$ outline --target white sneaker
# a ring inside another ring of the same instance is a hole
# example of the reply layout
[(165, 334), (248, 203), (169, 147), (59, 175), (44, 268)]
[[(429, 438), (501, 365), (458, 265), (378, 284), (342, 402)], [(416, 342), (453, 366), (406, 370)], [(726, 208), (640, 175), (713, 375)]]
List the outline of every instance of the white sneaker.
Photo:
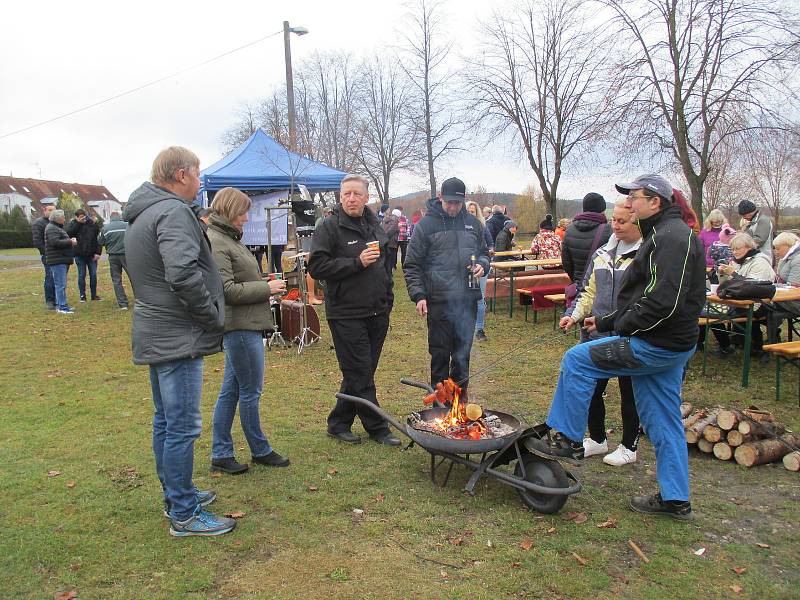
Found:
[(608, 452), (608, 444), (606, 439), (602, 443), (598, 443), (589, 437), (583, 439), (584, 454), (584, 458), (589, 457), (594, 455), (603, 454)]
[(607, 455), (603, 458), (603, 462), (609, 465), (616, 466), (622, 466), (636, 462), (637, 458), (637, 452), (630, 450), (620, 443), (615, 451)]

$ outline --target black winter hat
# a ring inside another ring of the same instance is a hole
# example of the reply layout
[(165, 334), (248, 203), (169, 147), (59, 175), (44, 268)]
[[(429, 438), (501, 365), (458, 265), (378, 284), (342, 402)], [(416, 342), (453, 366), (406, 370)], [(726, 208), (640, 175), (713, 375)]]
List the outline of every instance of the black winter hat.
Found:
[(757, 206), (752, 201), (748, 200), (742, 200), (738, 205), (738, 214), (741, 216), (757, 211)]
[(605, 213), (606, 208), (606, 202), (604, 198), (600, 193), (590, 192), (585, 195), (582, 202), (582, 206), (583, 212)]
[(553, 218), (551, 214), (546, 214), (545, 219), (539, 224), (539, 228), (549, 230), (554, 232), (555, 226), (554, 228)]

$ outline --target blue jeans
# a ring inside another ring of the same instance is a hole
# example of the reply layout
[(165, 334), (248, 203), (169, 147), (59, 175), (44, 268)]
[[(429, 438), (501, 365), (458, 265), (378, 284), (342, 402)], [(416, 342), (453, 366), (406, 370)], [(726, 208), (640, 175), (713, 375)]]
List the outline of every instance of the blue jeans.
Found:
[(153, 430), (153, 448), (158, 476), (164, 491), (164, 497), (170, 508), (170, 517), (175, 520), (187, 520), (197, 507), (197, 489), (192, 482), (194, 441), (199, 437), (202, 426), (200, 407), (203, 370), (203, 358), (178, 360), (150, 366), (150, 379), (154, 405)]
[(89, 273), (91, 298), (97, 298), (97, 262), (93, 260), (93, 257), (87, 257), (75, 256), (74, 259), (78, 269), (78, 286), (81, 300), (86, 300), (86, 286), (85, 281), (86, 273), (87, 269)]
[(52, 272), (52, 266), (45, 264), (45, 257), (41, 255), (41, 261), (44, 267), (45, 275), (44, 284), (44, 296), (47, 305), (55, 305), (56, 303), (55, 287)]
[(264, 349), (262, 331), (236, 330), (225, 333), (223, 340), (225, 355), (225, 363), (223, 381), (213, 413), (212, 436), (212, 459), (233, 457), (235, 453), (231, 433), (232, 425), (238, 403), (240, 411), (240, 419), (243, 431), (253, 457), (261, 457), (271, 453), (272, 449), (261, 428), (259, 413), (259, 402), (263, 386), (264, 372)]
[[(636, 407), (646, 434), (655, 448), (658, 482), (663, 500), (689, 501), (688, 454), (680, 412), (682, 376), (685, 365), (694, 352), (694, 348), (682, 353), (659, 348), (637, 337), (627, 338), (614, 336), (576, 345), (567, 351), (562, 360), (558, 384), (546, 423), (576, 442), (581, 440), (587, 424), (589, 406), (597, 380), (620, 376), (631, 376)], [(619, 346), (628, 342), (629, 346)]]
[(488, 277), (488, 273), (479, 279), (479, 283), (482, 297), (478, 300), (477, 309), (476, 330), (484, 330), (486, 309), (486, 289)]
[(69, 265), (64, 264), (50, 265), (54, 287), (55, 297), (55, 302), (57, 309), (64, 310), (68, 309), (66, 290), (67, 284), (67, 274)]

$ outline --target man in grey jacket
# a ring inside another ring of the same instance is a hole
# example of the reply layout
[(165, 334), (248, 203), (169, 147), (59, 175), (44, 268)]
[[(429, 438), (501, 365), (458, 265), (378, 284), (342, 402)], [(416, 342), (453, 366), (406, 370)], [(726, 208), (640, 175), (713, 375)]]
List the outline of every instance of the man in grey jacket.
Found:
[(105, 246), (108, 255), (110, 272), (118, 307), (122, 310), (128, 310), (128, 299), (123, 285), (122, 276), (123, 271), (127, 272), (127, 267), (125, 259), (125, 232), (128, 224), (122, 220), (119, 212), (113, 212), (110, 221), (104, 225), (99, 235), (98, 242), (101, 246)]
[(157, 473), (164, 491), (165, 514), (171, 521), (170, 534), (174, 536), (221, 535), (236, 527), (233, 519), (218, 517), (202, 508), (216, 499), (214, 492), (197, 490), (192, 481), (194, 440), (199, 437), (202, 425), (200, 407), (203, 367), (203, 357), (220, 351), (224, 324), (224, 299), (222, 282), (206, 236), (191, 206), (199, 189), (199, 158), (183, 147), (170, 147), (159, 153), (153, 164), (151, 178), (131, 194), (123, 216), (129, 224), (126, 234), (126, 260), (135, 296), (132, 330), (133, 363), (149, 365), (154, 406), (153, 443)]
[(747, 223), (743, 231), (751, 236), (756, 243), (756, 249), (767, 257), (772, 263), (772, 248), (773, 226), (770, 218), (760, 212), (754, 202), (747, 200), (742, 200), (738, 206), (738, 213)]

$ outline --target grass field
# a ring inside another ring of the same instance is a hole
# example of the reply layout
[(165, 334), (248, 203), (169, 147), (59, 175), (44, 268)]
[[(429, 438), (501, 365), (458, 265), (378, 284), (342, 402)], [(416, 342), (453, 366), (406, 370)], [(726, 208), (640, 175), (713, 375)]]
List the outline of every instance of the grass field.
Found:
[[(0, 563), (0, 598), (50, 598), (75, 589), (80, 598), (655, 598), (797, 598), (800, 555), (800, 478), (776, 465), (744, 469), (691, 453), (693, 503), (698, 517), (689, 524), (639, 515), (626, 509), (629, 495), (654, 490), (654, 459), (650, 443), (642, 441), (639, 462), (626, 468), (607, 467), (596, 457), (575, 471), (585, 490), (570, 498), (560, 515), (546, 516), (526, 510), (513, 490), (493, 480), (481, 480), (474, 498), (460, 493), (468, 472), (457, 466), (448, 488), (435, 488), (428, 479), (428, 454), (416, 447), (406, 452), (367, 443), (352, 448), (325, 437), (325, 420), (340, 378), (324, 323), (323, 341), (298, 357), (294, 349), (268, 352), (262, 415), (271, 444), (293, 461), (288, 469), (253, 468), (243, 476), (211, 477), (209, 471), (211, 410), (222, 379), (222, 355), (206, 359), (203, 396), (204, 433), (196, 445), (195, 477), (198, 486), (218, 491), (214, 510), (245, 512), (234, 533), (215, 539), (169, 537), (150, 447), (151, 403), (147, 370), (130, 364), (130, 313), (116, 311), (106, 262), (100, 270), (102, 303), (78, 304), (73, 271), (68, 291), (78, 313), (66, 317), (43, 310), (40, 269), (12, 269), (0, 272), (0, 352), (0, 513), (3, 523)], [(574, 339), (553, 333), (547, 312), (537, 325), (524, 322), (519, 310), (511, 322), (502, 308), (486, 322), (490, 341), (473, 347), (473, 369), (486, 365), (512, 350), (511, 357), (471, 383), (472, 397), (485, 405), (519, 415), (532, 425), (544, 418), (554, 389), (560, 357)], [(421, 393), (397, 384), (401, 375), (425, 380), (428, 372), (424, 322), (415, 317), (398, 276), (398, 296), (377, 379), (380, 402), (397, 417), (421, 407)], [(775, 404), (773, 366), (754, 365), (751, 388), (738, 388), (738, 360), (711, 361), (708, 377), (701, 376), (699, 356), (691, 362), (684, 396), (698, 406), (759, 404), (797, 430), (800, 422), (791, 378), (785, 399)], [(609, 385), (609, 428), (618, 429), (617, 390)], [(238, 423), (233, 431), (239, 460), (250, 460)], [(632, 539), (651, 560), (645, 564), (627, 545)], [(597, 527), (611, 517), (618, 522), (615, 528)]]

